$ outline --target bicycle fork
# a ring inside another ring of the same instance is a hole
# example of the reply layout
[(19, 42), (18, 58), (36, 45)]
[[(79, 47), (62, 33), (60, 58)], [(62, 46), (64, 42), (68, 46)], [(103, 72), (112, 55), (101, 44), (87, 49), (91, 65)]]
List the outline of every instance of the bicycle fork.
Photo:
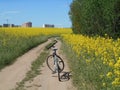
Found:
[(56, 56), (57, 55), (52, 56), (54, 57), (54, 71), (58, 73), (59, 68), (58, 67), (58, 60)]

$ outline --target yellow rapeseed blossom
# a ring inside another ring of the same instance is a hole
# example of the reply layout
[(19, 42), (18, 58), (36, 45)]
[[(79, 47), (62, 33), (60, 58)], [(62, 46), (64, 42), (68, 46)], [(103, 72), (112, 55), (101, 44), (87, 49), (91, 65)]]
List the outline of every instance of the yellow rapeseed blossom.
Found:
[[(108, 84), (111, 85), (112, 82), (112, 85), (119, 85), (120, 81), (119, 82), (120, 78), (120, 40), (119, 38), (116, 40), (111, 39), (113, 38), (105, 38), (98, 36), (100, 37), (90, 37), (81, 35), (69, 34), (65, 34), (63, 35), (62, 36), (64, 41), (68, 44), (69, 44), (70, 48), (71, 46), (73, 50), (76, 54), (76, 56), (81, 57), (82, 57), (82, 60), (85, 60), (86, 64), (90, 63), (90, 66), (93, 63), (93, 65), (95, 65), (97, 69), (103, 67), (103, 66), (105, 67), (102, 74), (101, 75), (106, 73), (106, 74), (103, 78), (107, 81), (104, 83), (103, 84), (104, 87), (106, 82)], [(90, 62), (94, 60), (99, 60), (97, 61), (102, 63), (98, 63), (92, 62)], [(99, 76), (100, 79), (103, 76)], [(115, 81), (114, 79), (115, 77)]]
[(120, 70), (115, 69), (114, 72), (115, 75), (120, 77)]
[(120, 86), (120, 78), (115, 78), (115, 79), (112, 83), (112, 85), (116, 86)]
[(111, 78), (113, 74), (111, 73), (113, 72), (108, 72), (106, 76), (109, 78)]
[(117, 61), (114, 65), (114, 68), (119, 69), (120, 69), (120, 57), (118, 61), (117, 59)]
[(17, 36), (25, 36), (23, 37), (32, 36), (43, 35), (47, 35), (54, 34), (52, 35), (57, 34), (67, 34), (65, 33), (69, 34), (67, 33), (72, 33), (72, 30), (69, 28), (4, 28), (0, 30), (4, 31), (6, 33)]
[[(68, 34), (72, 33), (72, 32), (71, 28), (24, 28), (20, 27), (18, 28), (0, 28), (0, 45), (5, 46), (7, 46), (8, 42), (7, 44), (8, 40), (10, 43), (11, 39), (10, 41), (11, 38), (16, 38), (16, 39), (21, 37), (30, 38), (31, 38), (35, 36), (48, 35), (55, 35), (66, 34), (70, 33)], [(7, 37), (8, 36), (10, 37)]]
[(103, 75), (99, 75), (100, 78), (103, 78), (105, 76)]
[(86, 58), (86, 63), (89, 64), (91, 63), (91, 60), (87, 59)]
[(104, 86), (102, 87), (106, 87), (106, 83), (101, 84)]
[(110, 61), (109, 64), (110, 67), (113, 67), (114, 65), (114, 61)]

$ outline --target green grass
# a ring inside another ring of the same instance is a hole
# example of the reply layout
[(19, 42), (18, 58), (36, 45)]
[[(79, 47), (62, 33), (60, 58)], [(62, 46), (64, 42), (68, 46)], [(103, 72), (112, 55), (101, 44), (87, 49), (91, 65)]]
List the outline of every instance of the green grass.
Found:
[[(4, 44), (0, 44), (0, 69), (1, 69), (8, 65), (12, 64), (16, 59), (16, 58), (20, 56), (26, 52), (34, 47), (35, 47), (40, 44), (48, 40), (49, 37), (45, 36), (41, 36), (40, 34), (40, 36), (28, 37), (12, 37), (8, 35), (4, 34), (4, 37), (1, 36), (0, 38), (1, 42), (0, 43), (2, 43)], [(1, 35), (3, 35), (2, 33)], [(5, 40), (7, 41), (4, 41)]]

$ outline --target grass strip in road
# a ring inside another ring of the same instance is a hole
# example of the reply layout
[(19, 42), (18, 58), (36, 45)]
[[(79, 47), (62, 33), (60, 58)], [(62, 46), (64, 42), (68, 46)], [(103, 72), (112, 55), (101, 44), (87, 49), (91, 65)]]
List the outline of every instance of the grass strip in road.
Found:
[(27, 72), (26, 77), (19, 83), (17, 83), (18, 86), (14, 89), (12, 90), (25, 90), (24, 87), (25, 87), (24, 84), (28, 81), (32, 81), (34, 77), (35, 77), (40, 74), (40, 68), (45, 60), (46, 60), (46, 58), (48, 55), (48, 50), (47, 52), (46, 50), (42, 52), (38, 58), (38, 59), (33, 62), (31, 66), (31, 70)]

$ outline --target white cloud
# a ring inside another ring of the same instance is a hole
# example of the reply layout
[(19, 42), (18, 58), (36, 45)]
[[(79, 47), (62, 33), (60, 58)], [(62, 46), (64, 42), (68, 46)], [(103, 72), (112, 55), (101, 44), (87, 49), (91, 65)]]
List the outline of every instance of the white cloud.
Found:
[(14, 11), (10, 10), (12, 11), (7, 11), (0, 13), (0, 18), (2, 19), (6, 19), (7, 17), (7, 19), (11, 17), (10, 13), (11, 14), (19, 14), (21, 12), (19, 11)]
[(0, 16), (4, 16), (10, 14), (17, 14), (21, 12), (19, 11), (8, 11), (0, 13)]
[(17, 14), (21, 12), (18, 11), (8, 11), (4, 12), (4, 14)]

